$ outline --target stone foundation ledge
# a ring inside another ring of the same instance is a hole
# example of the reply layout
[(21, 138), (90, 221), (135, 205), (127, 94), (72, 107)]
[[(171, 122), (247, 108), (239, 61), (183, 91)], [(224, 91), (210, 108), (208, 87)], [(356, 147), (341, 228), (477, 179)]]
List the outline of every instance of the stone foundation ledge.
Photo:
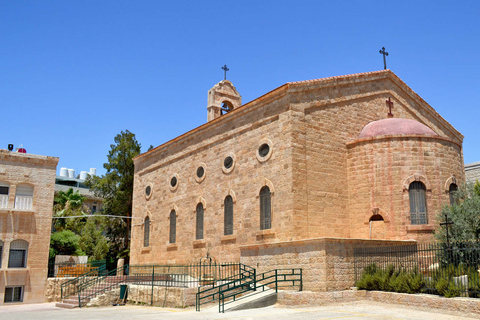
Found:
[(282, 291), (278, 291), (277, 303), (283, 306), (290, 307), (313, 307), (331, 304), (358, 301), (371, 301), (419, 308), (443, 310), (447, 311), (458, 312), (475, 317), (480, 316), (480, 299), (476, 298), (447, 298), (434, 295), (424, 294), (409, 294), (389, 292), (358, 290), (347, 290), (343, 291), (321, 292), (301, 291), (303, 292)]

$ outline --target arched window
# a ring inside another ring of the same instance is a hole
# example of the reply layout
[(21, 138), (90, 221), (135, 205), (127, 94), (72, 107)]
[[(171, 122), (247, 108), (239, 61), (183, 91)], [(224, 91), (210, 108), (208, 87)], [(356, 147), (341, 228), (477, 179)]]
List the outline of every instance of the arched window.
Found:
[(232, 197), (229, 195), (225, 198), (224, 203), (224, 235), (232, 235), (233, 233), (233, 201)]
[(10, 248), (8, 264), (8, 268), (26, 268), (27, 264), (28, 242), (24, 240), (15, 240), (10, 243)]
[(176, 214), (175, 210), (172, 210), (170, 214), (170, 228), (169, 239), (169, 243), (173, 243), (172, 244), (176, 242)]
[(8, 183), (0, 182), (0, 208), (6, 208), (8, 207), (9, 189), (9, 185)]
[(452, 205), (456, 202), (454, 194), (458, 190), (458, 186), (454, 183), (451, 183), (449, 189), (449, 195), (450, 205)]
[(20, 184), (16, 186), (15, 203), (15, 207), (16, 209), (25, 210), (29, 210), (32, 208), (33, 198), (33, 187), (29, 185), (25, 184)]
[(148, 247), (149, 246), (149, 242), (150, 224), (150, 220), (148, 216), (145, 218), (144, 225), (144, 247)]
[(261, 230), (270, 229), (271, 227), (271, 194), (270, 190), (268, 186), (264, 186), (260, 191), (260, 228)]
[(409, 189), (410, 211), (411, 225), (424, 224), (428, 223), (427, 215), (426, 196), (426, 189), (424, 184), (418, 181), (415, 181), (410, 184)]
[(204, 208), (202, 203), (199, 203), (196, 208), (196, 240), (203, 239), (204, 235)]

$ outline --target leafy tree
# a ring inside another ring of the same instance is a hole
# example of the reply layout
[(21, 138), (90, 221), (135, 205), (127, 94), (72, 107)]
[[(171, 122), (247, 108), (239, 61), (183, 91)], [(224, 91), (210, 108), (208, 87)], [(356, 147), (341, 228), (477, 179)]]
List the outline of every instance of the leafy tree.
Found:
[(53, 259), (57, 255), (73, 255), (77, 256), (80, 255), (84, 255), (79, 246), (80, 237), (70, 230), (64, 230), (53, 233), (51, 236), (50, 244), (49, 253), (50, 258)]
[[(437, 217), (438, 222), (444, 222), (445, 218), (445, 214), (447, 214), (449, 220), (455, 224), (448, 226), (449, 237), (452, 242), (470, 240), (480, 241), (480, 184), (477, 179), (475, 184), (464, 185), (456, 191), (454, 195), (455, 199), (454, 204), (450, 206), (443, 206), (441, 211)], [(446, 227), (437, 228), (435, 235), (436, 239), (442, 242), (446, 241)]]
[(109, 255), (110, 259), (128, 258), (129, 254), (129, 243), (131, 222), (129, 218), (132, 214), (133, 186), (134, 170), (133, 157), (140, 155), (141, 146), (137, 141), (134, 134), (126, 130), (117, 135), (114, 139), (115, 143), (110, 146), (110, 150), (107, 156), (108, 162), (103, 165), (107, 171), (105, 175), (99, 176), (88, 177), (85, 183), (93, 191), (95, 195), (104, 199), (103, 209), (103, 213), (107, 215), (128, 217), (126, 219), (120, 218), (107, 218), (106, 221), (105, 233), (109, 240), (110, 244)]
[[(50, 258), (54, 258), (56, 254), (75, 255), (88, 255), (90, 260), (98, 260), (105, 259), (109, 248), (108, 239), (101, 233), (104, 228), (105, 222), (101, 217), (91, 216), (88, 208), (83, 206), (84, 196), (80, 195), (78, 191), (74, 192), (72, 187), (65, 192), (59, 191), (54, 200), (54, 216), (63, 218), (54, 220), (54, 227), (56, 231), (51, 236)], [(77, 216), (85, 216), (79, 218)]]

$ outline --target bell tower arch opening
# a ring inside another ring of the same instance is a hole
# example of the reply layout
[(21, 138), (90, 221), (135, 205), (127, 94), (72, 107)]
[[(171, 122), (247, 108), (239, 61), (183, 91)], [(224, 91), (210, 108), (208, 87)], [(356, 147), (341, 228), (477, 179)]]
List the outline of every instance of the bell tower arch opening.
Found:
[(222, 80), (209, 90), (208, 95), (208, 104), (207, 108), (208, 114), (207, 120), (209, 121), (213, 120), (234, 110), (241, 106), (241, 96), (233, 85), (229, 80)]

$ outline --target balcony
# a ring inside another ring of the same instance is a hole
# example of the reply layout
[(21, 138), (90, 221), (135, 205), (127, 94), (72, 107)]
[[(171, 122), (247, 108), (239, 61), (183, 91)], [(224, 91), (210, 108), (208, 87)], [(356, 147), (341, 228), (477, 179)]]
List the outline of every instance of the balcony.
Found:
[(33, 196), (16, 196), (15, 199), (15, 209), (22, 210), (32, 210)]
[(9, 196), (7, 195), (0, 195), (0, 209), (6, 209), (8, 206), (8, 200)]

